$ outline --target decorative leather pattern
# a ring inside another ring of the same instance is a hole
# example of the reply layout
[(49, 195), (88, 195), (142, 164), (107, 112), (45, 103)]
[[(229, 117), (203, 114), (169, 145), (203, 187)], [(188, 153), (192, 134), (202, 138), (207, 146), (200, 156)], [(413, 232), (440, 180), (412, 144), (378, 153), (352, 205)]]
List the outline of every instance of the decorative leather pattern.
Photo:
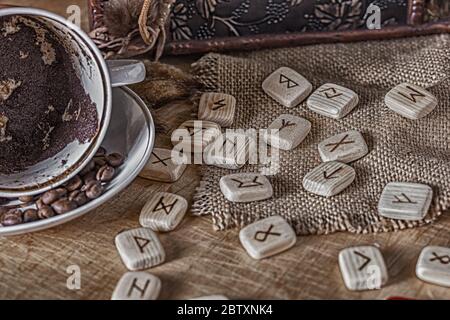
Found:
[(360, 29), (367, 29), (367, 20), (373, 12), (374, 5), (381, 9), (381, 27), (396, 25), (406, 25), (408, 16), (408, 0), (256, 0), (178, 0), (172, 11), (170, 27), (171, 39), (176, 41), (183, 40), (205, 40), (220, 37), (251, 36), (251, 35), (327, 31), (340, 31)]

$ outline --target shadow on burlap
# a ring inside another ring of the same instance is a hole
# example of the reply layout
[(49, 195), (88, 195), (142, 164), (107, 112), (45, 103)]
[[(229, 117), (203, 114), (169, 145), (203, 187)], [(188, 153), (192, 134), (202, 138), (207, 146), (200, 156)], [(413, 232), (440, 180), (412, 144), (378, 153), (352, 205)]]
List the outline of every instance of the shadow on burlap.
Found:
[[(237, 171), (232, 171), (203, 165), (201, 184), (194, 201), (193, 212), (198, 215), (211, 214), (216, 229), (221, 230), (243, 226), (262, 218), (277, 214), (286, 218), (300, 235), (332, 233), (338, 231), (347, 231), (356, 233), (385, 232), (415, 227), (430, 223), (437, 219), (450, 206), (450, 156), (449, 152), (450, 116), (450, 35), (439, 35), (399, 40), (380, 41), (346, 44), (330, 44), (238, 54), (233, 56), (214, 54), (207, 55), (194, 65), (194, 71), (200, 80), (209, 90), (232, 94), (237, 100), (237, 108), (233, 128), (265, 128), (281, 114), (287, 113), (306, 118), (312, 123), (312, 129), (306, 140), (297, 148), (291, 151), (280, 151), (281, 168), (277, 175), (270, 177), (274, 190), (274, 196), (271, 200), (249, 203), (232, 203), (226, 200), (220, 191), (219, 182), (221, 176), (234, 172), (258, 171), (258, 166), (247, 166)], [(345, 119), (333, 120), (308, 111), (305, 102), (294, 108), (287, 108), (276, 103), (261, 90), (261, 83), (271, 72), (282, 66), (291, 67), (310, 80), (315, 89), (327, 82), (339, 84), (352, 89), (359, 95), (360, 103)], [(347, 130), (359, 130), (366, 139), (370, 151), (367, 156), (351, 164), (356, 169), (357, 177), (353, 184), (340, 194), (331, 198), (325, 198), (308, 193), (302, 188), (302, 179), (306, 173), (321, 163), (316, 145), (323, 139)], [(378, 200), (385, 185), (392, 181), (415, 182), (427, 184), (433, 188), (434, 196), (431, 209), (423, 221), (410, 222), (381, 218), (377, 212)], [(384, 96), (392, 87), (403, 82), (408, 82), (428, 88), (439, 100), (438, 107), (426, 118), (416, 121), (409, 120), (390, 111), (384, 103)]]

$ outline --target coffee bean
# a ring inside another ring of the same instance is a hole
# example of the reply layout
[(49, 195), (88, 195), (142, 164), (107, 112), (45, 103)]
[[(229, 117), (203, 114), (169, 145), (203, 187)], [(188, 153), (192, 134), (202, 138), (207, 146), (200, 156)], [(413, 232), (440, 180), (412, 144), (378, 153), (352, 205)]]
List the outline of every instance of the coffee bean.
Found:
[(40, 219), (45, 219), (50, 218), (56, 215), (54, 211), (50, 206), (46, 205), (43, 206), (38, 211), (38, 215)]
[(88, 173), (84, 176), (83, 175), (83, 180), (85, 185), (88, 184), (93, 181), (96, 181), (96, 172), (94, 171), (92, 171)]
[(34, 197), (32, 196), (23, 196), (18, 198), (20, 202), (21, 201), (23, 203), (29, 203), (33, 201), (34, 199)]
[(113, 167), (106, 165), (104, 166), (102, 166), (97, 173), (96, 178), (99, 181), (104, 182), (108, 182), (112, 180), (115, 174), (115, 170)]
[(75, 190), (80, 189), (83, 183), (82, 179), (77, 175), (68, 182), (66, 183), (65, 187), (69, 193)]
[(69, 199), (70, 201), (74, 201), (78, 206), (82, 206), (85, 204), (89, 201), (85, 193), (80, 191), (81, 190), (75, 190), (69, 195)]
[(39, 220), (38, 211), (34, 209), (29, 209), (25, 211), (23, 215), (23, 222), (27, 223), (29, 222), (33, 222)]
[(100, 147), (97, 152), (96, 151), (95, 157), (101, 157), (106, 156), (106, 152), (107, 153), (105, 148), (104, 147)]
[(41, 198), (43, 203), (46, 205), (49, 205), (67, 195), (67, 190), (64, 188), (59, 188), (51, 190), (43, 194)]
[(1, 224), (6, 227), (8, 226), (12, 226), (20, 224), (23, 222), (23, 218), (22, 213), (21, 211), (17, 209), (14, 209), (9, 211), (2, 216)]
[(42, 200), (42, 198), (40, 198), (36, 201), (35, 205), (36, 204), (37, 209), (41, 209), (44, 205), (45, 207), (45, 205)]
[(73, 201), (68, 200), (70, 199), (64, 198), (55, 202), (51, 205), (54, 211), (58, 214), (63, 214), (76, 209), (78, 207), (76, 203)]
[(101, 167), (107, 164), (106, 158), (104, 157), (96, 157), (95, 156), (94, 161), (96, 165), (96, 167)]
[(79, 174), (82, 176), (86, 175), (87, 174), (95, 168), (95, 163), (92, 159), (80, 172)]
[(121, 166), (124, 162), (125, 159), (123, 155), (118, 153), (112, 153), (106, 156), (106, 161), (113, 167), (117, 167)]
[(86, 185), (80, 190), (86, 193), (87, 198), (91, 199), (95, 199), (99, 197), (103, 193), (104, 189), (104, 188), (99, 181), (92, 181)]

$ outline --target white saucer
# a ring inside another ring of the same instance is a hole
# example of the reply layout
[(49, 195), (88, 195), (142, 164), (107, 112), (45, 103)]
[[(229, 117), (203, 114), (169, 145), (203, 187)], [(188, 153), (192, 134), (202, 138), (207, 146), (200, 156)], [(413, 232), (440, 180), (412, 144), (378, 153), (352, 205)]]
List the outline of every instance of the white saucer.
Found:
[(101, 205), (113, 197), (129, 185), (138, 175), (150, 158), (154, 143), (155, 137), (155, 129), (152, 117), (144, 102), (134, 92), (129, 89), (124, 87), (113, 90), (113, 104), (111, 121), (105, 138), (102, 144), (109, 153), (118, 152), (126, 156), (125, 162), (118, 172), (114, 180), (107, 184), (104, 194), (100, 197), (73, 211), (44, 220), (7, 227), (0, 226), (0, 236), (7, 236), (33, 232), (49, 228), (65, 223), (82, 216)]

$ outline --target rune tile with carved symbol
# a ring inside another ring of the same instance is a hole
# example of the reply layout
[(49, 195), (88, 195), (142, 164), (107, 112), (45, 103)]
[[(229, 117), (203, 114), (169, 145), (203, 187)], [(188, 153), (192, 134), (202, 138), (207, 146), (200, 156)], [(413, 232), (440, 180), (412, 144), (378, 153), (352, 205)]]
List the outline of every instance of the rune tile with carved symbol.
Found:
[(151, 274), (144, 272), (126, 272), (122, 277), (117, 284), (112, 296), (111, 300), (155, 300), (158, 298), (161, 288), (161, 282), (159, 278)]
[(296, 148), (306, 137), (309, 133), (311, 129), (311, 123), (306, 119), (288, 114), (283, 114), (276, 118), (268, 128), (268, 131), (264, 135), (264, 141), (274, 147), (285, 150), (290, 150)]
[(423, 249), (419, 257), (416, 267), (416, 274), (418, 278), (426, 282), (446, 287), (450, 287), (450, 248), (446, 247), (432, 246), (428, 246)]
[(165, 262), (165, 252), (155, 232), (146, 228), (138, 228), (119, 233), (114, 240), (119, 254), (123, 262), (128, 269), (132, 271), (147, 269)]
[(242, 245), (253, 259), (263, 259), (280, 253), (294, 246), (296, 242), (296, 234), (290, 225), (280, 216), (276, 215), (255, 222), (241, 229), (239, 236)]
[(330, 197), (338, 194), (350, 185), (354, 181), (356, 174), (354, 169), (348, 165), (335, 161), (327, 162), (321, 164), (305, 175), (303, 182), (304, 189), (315, 194), (326, 197)]
[(406, 83), (403, 83), (390, 90), (385, 97), (385, 103), (391, 110), (409, 119), (416, 120), (425, 117), (434, 110), (438, 103), (437, 98), (429, 92), (423, 88), (418, 86)]
[(392, 219), (411, 220), (422, 220), (426, 215), (430, 207), (433, 195), (432, 189), (427, 185), (415, 183), (393, 182), (387, 184), (381, 195), (378, 206), (378, 211), (381, 216)]
[(234, 170), (238, 169), (244, 166), (249, 159), (250, 154), (250, 150), (257, 150), (257, 145), (256, 140), (253, 136), (236, 132), (226, 132), (220, 136), (212, 143), (206, 147), (203, 155), (204, 161), (207, 165), (211, 165), (227, 169)]
[(225, 176), (220, 179), (220, 188), (226, 199), (233, 202), (249, 202), (267, 199), (272, 197), (273, 191), (270, 181), (263, 175), (256, 173), (238, 173)]
[(353, 91), (347, 88), (331, 83), (327, 83), (318, 88), (307, 100), (307, 105), (309, 109), (319, 114), (335, 119), (340, 119), (344, 117), (348, 114), (355, 108), (359, 101), (358, 95)]
[(181, 222), (188, 208), (187, 200), (180, 196), (175, 194), (162, 192), (158, 192), (152, 196), (152, 198), (146, 203), (141, 212), (139, 221), (142, 226), (151, 229), (155, 231), (166, 232), (174, 230)]
[(171, 138), (172, 142), (174, 146), (178, 146), (178, 150), (183, 149), (184, 152), (189, 153), (203, 153), (206, 147), (211, 143), (219, 136), (221, 135), (221, 126), (211, 121), (189, 120), (181, 124), (177, 129), (173, 131)]
[(279, 103), (287, 107), (294, 107), (301, 103), (312, 91), (312, 85), (308, 80), (294, 70), (287, 67), (281, 67), (268, 76), (263, 82), (262, 87), (266, 94)]
[(186, 168), (186, 155), (181, 155), (179, 159), (176, 162), (172, 156), (172, 150), (158, 148), (154, 148), (151, 156), (149, 161), (139, 175), (141, 177), (146, 179), (164, 182), (175, 182), (181, 177), (184, 172)]
[(214, 122), (224, 127), (228, 127), (233, 125), (236, 106), (236, 99), (232, 96), (228, 94), (222, 93), (204, 93), (200, 98), (198, 114), (198, 118), (202, 120), (206, 120)]
[(358, 246), (344, 249), (339, 254), (339, 265), (345, 286), (350, 290), (356, 291), (367, 290), (372, 290), (379, 289), (388, 282), (388, 273), (384, 259), (379, 249), (373, 246)]
[(321, 158), (323, 162), (332, 161), (339, 161), (344, 163), (348, 163), (359, 159), (365, 156), (368, 152), (368, 147), (363, 137), (360, 132), (352, 130), (332, 136), (319, 143), (318, 148), (319, 153)]

